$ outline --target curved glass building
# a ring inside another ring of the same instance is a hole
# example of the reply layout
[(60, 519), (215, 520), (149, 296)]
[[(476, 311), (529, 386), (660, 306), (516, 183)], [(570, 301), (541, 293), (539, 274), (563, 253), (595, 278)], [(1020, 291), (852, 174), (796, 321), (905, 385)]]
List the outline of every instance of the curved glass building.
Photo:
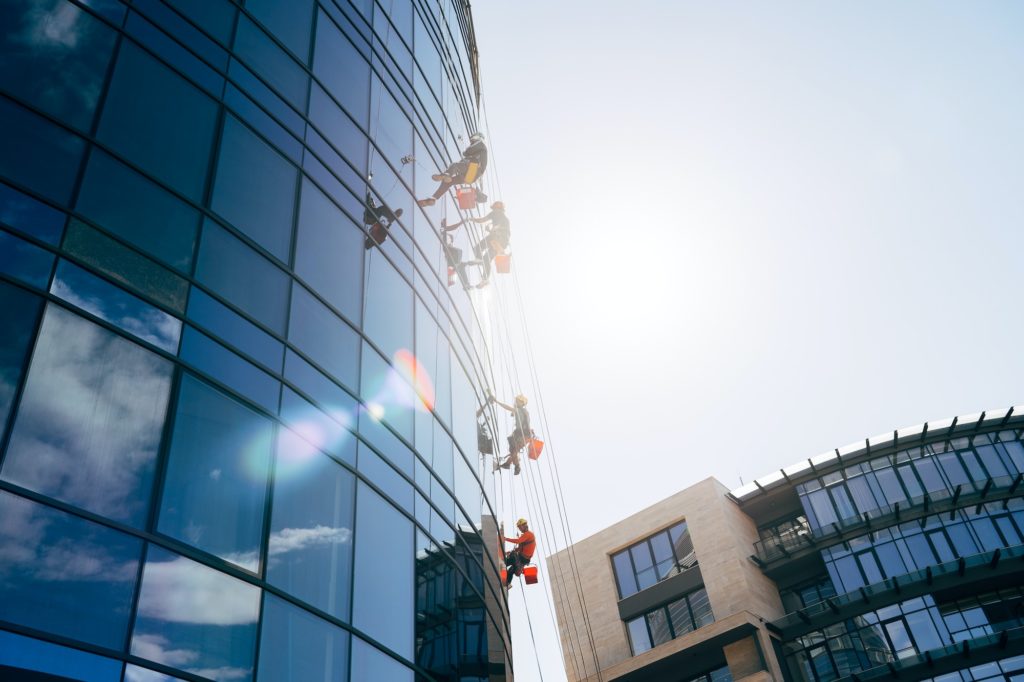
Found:
[[(497, 566), (492, 479), (481, 471), (475, 415), (491, 374), (473, 340), (481, 336), (472, 301), (461, 286), (451, 287), (439, 224), (457, 209), (448, 200), (423, 210), (414, 201), (434, 191), (430, 174), (454, 159), (477, 127), (478, 73), (472, 21), (467, 0), (10, 0), (0, 3), (0, 503), (0, 679), (119, 681), (166, 680), (511, 680), (508, 616)], [(370, 205), (399, 215), (382, 245), (368, 240)]]

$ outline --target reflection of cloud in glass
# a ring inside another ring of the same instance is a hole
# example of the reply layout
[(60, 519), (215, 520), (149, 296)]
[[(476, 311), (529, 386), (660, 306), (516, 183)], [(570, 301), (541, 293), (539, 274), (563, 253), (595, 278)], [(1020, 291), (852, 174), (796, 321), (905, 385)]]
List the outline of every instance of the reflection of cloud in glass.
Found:
[[(137, 635), (133, 640), (132, 650), (134, 654), (147, 659), (160, 662), (206, 678), (228, 681), (248, 678), (251, 672), (247, 669), (225, 666), (214, 668), (199, 668), (187, 667), (200, 659), (200, 652), (192, 649), (168, 648), (171, 644), (165, 637), (158, 635)], [(125, 677), (126, 682), (161, 682), (179, 679), (150, 670), (128, 667)]]
[(2, 472), (4, 479), (106, 516), (139, 525), (145, 517), (170, 384), (171, 364), (138, 346), (52, 304), (46, 312)]
[(129, 664), (125, 670), (124, 682), (175, 682), (181, 679), (151, 670)]
[[(160, 562), (149, 561), (145, 569), (142, 594), (139, 605), (139, 614), (144, 617), (174, 623), (213, 625), (240, 625), (256, 623), (258, 616), (258, 592), (255, 588), (193, 561), (180, 557), (170, 561)], [(133, 650), (140, 636), (133, 639)]]
[(351, 535), (351, 530), (343, 527), (339, 528), (319, 525), (311, 528), (286, 528), (272, 534), (269, 543), (269, 553), (271, 557), (294, 551), (300, 551), (312, 546), (320, 545), (341, 544), (349, 542)]

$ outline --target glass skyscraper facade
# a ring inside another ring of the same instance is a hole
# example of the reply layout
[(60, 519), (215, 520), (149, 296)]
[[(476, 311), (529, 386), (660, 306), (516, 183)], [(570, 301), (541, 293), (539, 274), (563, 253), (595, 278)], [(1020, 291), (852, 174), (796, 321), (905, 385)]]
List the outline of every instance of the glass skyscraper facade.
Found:
[[(434, 191), (431, 174), (457, 156), (478, 127), (479, 76), (469, 2), (454, 0), (6, 0), (0, 4), (0, 493), (0, 679), (117, 681), (180, 680), (511, 680), (508, 614), (499, 580), (493, 486), (478, 457), (476, 415), (491, 374), (473, 340), (482, 336), (473, 302), (461, 286), (451, 287), (439, 224), (457, 209), (447, 200), (421, 210), (414, 200)], [(366, 206), (403, 209), (384, 244), (367, 246)]]

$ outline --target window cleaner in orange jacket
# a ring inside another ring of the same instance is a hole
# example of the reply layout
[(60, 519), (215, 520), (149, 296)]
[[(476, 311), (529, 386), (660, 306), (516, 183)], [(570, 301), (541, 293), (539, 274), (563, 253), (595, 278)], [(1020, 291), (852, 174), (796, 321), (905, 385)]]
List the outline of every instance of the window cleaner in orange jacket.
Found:
[(535, 534), (529, 530), (527, 520), (519, 519), (516, 524), (520, 534), (517, 538), (509, 538), (502, 535), (501, 539), (505, 542), (515, 543), (517, 547), (505, 555), (506, 571), (506, 587), (510, 586), (514, 576), (521, 574), (524, 567), (530, 564), (536, 548)]

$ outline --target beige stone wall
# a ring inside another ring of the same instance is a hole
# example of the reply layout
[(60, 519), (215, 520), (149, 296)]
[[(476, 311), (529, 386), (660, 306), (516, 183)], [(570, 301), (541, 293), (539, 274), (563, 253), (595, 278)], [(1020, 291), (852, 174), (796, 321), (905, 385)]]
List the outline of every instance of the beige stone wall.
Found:
[(579, 590), (571, 579), (568, 550), (564, 550), (547, 559), (568, 677), (572, 681), (582, 680), (596, 673), (594, 659), (581, 613), (581, 596), (588, 612), (601, 670), (607, 670), (631, 658), (626, 631), (618, 613), (618, 597), (610, 558), (611, 554), (651, 534), (683, 520), (687, 521), (713, 612), (717, 622), (744, 611), (756, 619), (770, 620), (784, 615), (776, 587), (749, 559), (757, 536), (755, 524), (726, 495), (728, 489), (710, 477), (575, 544), (572, 549), (580, 575)]

